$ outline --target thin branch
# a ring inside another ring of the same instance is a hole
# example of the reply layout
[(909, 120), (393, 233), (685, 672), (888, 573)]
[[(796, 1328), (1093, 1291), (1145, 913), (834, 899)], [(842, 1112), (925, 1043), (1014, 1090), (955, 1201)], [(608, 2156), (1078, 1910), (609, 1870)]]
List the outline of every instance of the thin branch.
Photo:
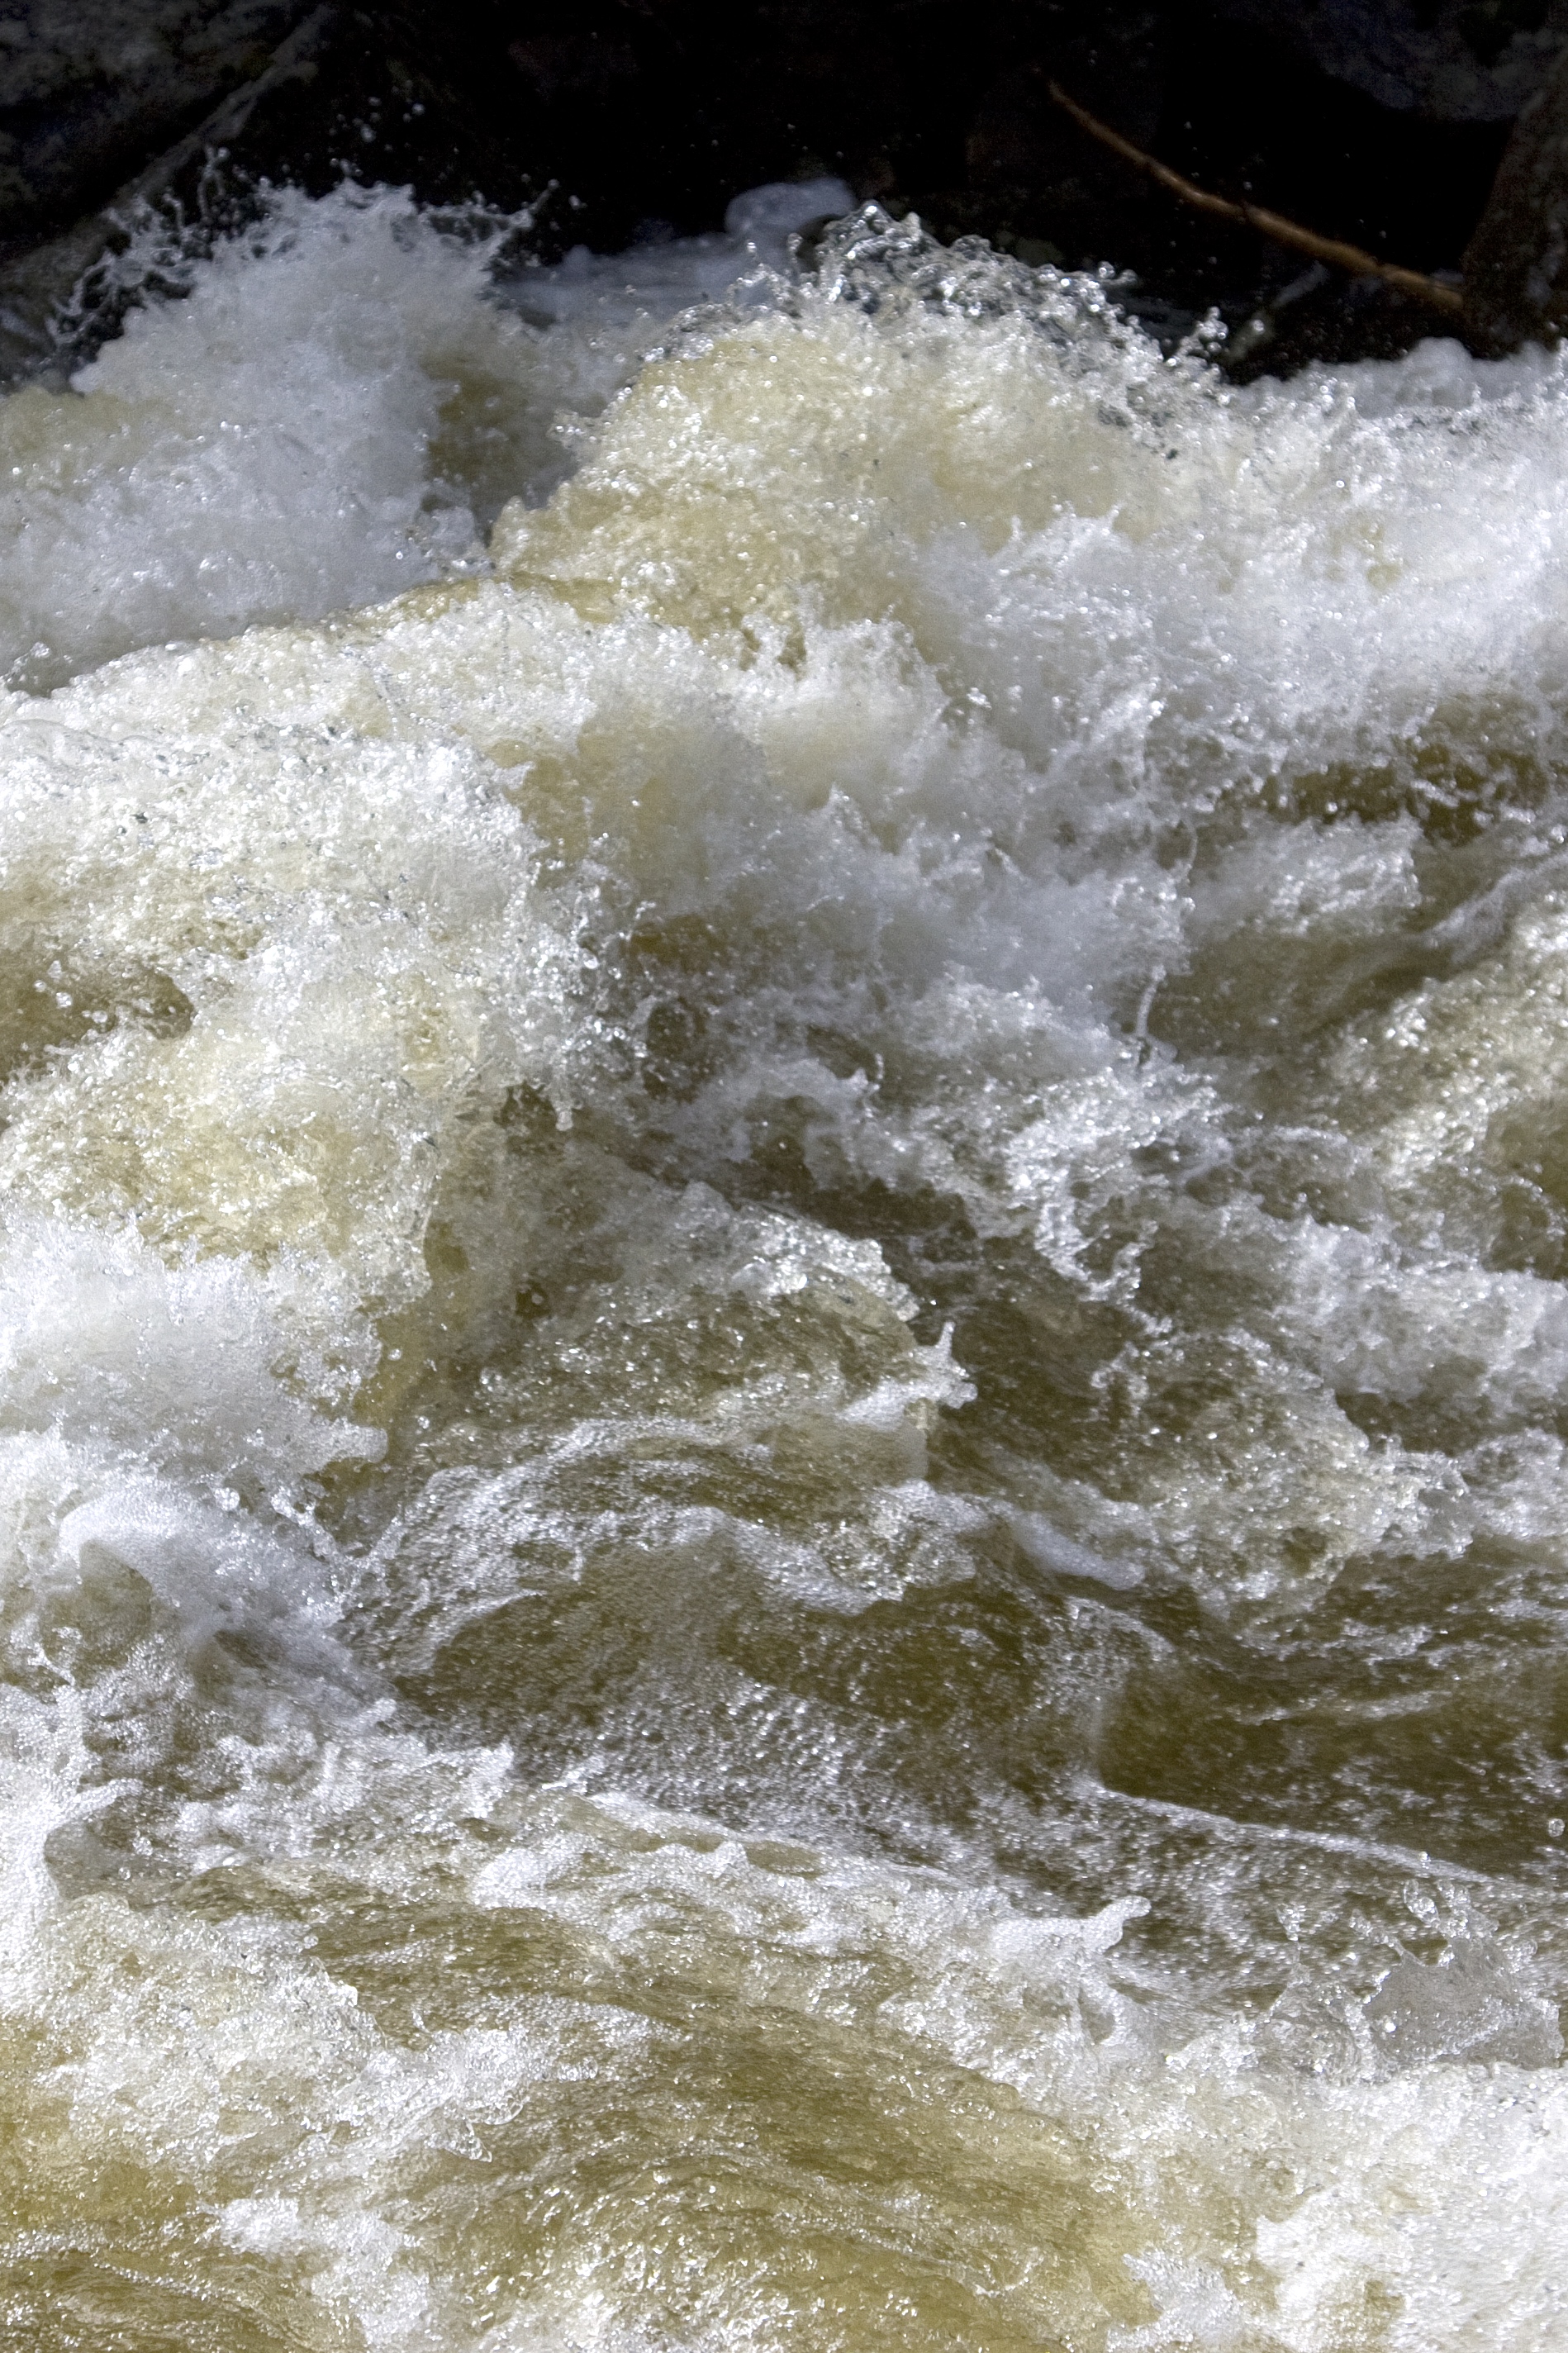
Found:
[(1086, 132), (1192, 207), (1251, 228), (1272, 240), (1353, 276), (1377, 278), (1415, 300), (1453, 315), (1462, 314), (1464, 305), (1460, 290), (1430, 276), (1383, 261), (1361, 248), (1340, 240), (1324, 237), (1266, 208), (1225, 198), (1202, 189), (1131, 142), (1075, 101), (1053, 79), (1047, 85), (1051, 99)]

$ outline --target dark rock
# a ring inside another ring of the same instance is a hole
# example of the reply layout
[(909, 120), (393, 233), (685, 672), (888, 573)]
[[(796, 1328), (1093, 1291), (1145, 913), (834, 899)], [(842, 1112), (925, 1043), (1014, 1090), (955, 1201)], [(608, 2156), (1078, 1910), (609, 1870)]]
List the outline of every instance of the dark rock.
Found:
[(1478, 349), (1505, 352), (1526, 341), (1556, 342), (1568, 327), (1568, 51), (1564, 51), (1553, 70), (1521, 115), (1506, 148), (1487, 207), (1466, 252), (1464, 266), (1467, 323)]
[(1536, 90), (1568, 37), (1568, 0), (1218, 0), (1224, 14), (1298, 49), (1327, 75), (1349, 84), (1391, 111), (1414, 112), (1448, 123), (1505, 121), (1513, 119)]
[(314, 0), (24, 0), (0, 13), (0, 250), (101, 202), (155, 155), (197, 124), (227, 93), (258, 76), (279, 44), (309, 12)]

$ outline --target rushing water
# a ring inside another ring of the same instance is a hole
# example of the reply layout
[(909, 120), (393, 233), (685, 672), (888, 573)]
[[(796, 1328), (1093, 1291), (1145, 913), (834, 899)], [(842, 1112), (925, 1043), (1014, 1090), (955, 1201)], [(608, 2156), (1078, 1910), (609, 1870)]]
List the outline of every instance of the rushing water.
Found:
[(748, 198), (724, 237), (492, 276), (499, 234), (381, 195), (293, 200), (144, 305), (70, 390), (25, 389), (3, 403), (0, 1136), (0, 2124), (6, 2353), (1058, 2348), (1060, 2353), (1551, 2353), (1567, 2332), (1568, 2120), (1557, 2010), (1568, 1954), (1568, 370), (1539, 355), (1482, 367), (1457, 349), (1241, 393), (1120, 322), (1103, 287), (925, 242), (870, 213), (828, 234), (815, 277), (784, 260), (789, 223), (846, 201), (833, 185)]

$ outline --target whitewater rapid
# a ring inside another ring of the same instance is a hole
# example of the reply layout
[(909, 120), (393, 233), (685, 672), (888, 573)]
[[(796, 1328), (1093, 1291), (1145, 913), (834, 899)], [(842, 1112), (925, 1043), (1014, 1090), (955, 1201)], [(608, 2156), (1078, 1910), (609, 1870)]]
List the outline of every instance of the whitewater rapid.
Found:
[(722, 235), (532, 269), (506, 225), (345, 188), (195, 254), (71, 383), (0, 400), (0, 2343), (97, 2353), (1049, 2348), (1066, 2353), (1552, 2353), (1567, 2330), (1568, 2122), (1559, 2015), (1568, 1955), (1568, 367), (1540, 353), (1485, 365), (1438, 342), (1400, 362), (1234, 390), (1194, 343), (1168, 356), (1116, 312), (1114, 286), (930, 241), (868, 207), (790, 254), (787, 232), (849, 205), (831, 181), (741, 198)]

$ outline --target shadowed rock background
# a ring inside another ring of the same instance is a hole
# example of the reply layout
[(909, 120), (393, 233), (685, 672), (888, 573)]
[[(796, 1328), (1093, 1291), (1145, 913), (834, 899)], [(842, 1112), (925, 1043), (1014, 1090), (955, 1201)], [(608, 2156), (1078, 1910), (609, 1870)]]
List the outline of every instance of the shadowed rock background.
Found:
[(739, 188), (829, 169), (896, 211), (914, 206), (943, 237), (976, 231), (1032, 261), (1108, 262), (1133, 275), (1127, 299), (1167, 338), (1216, 306), (1232, 332), (1229, 364), (1238, 375), (1400, 348), (1447, 323), (1373, 280), (1352, 280), (1185, 208), (1086, 137), (1049, 100), (1051, 76), (1125, 135), (1213, 190), (1257, 202), (1418, 270), (1466, 274), (1471, 338), (1481, 350), (1557, 331), (1568, 305), (1568, 0), (1029, 0), (986, 7), (944, 0), (776, 0), (720, 14), (682, 0), (411, 0), (364, 8), (284, 0), (15, 0), (0, 11), (0, 372), (68, 364), (113, 318), (112, 273), (92, 269), (142, 206), (162, 203), (221, 226), (266, 179), (324, 189), (344, 174), (412, 185), (424, 199), (533, 206), (541, 254), (714, 227)]

